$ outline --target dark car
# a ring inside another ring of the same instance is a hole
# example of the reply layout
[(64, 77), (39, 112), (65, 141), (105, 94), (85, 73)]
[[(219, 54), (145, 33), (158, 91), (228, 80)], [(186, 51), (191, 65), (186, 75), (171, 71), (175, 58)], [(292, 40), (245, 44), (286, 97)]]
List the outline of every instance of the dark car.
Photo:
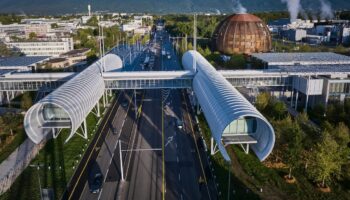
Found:
[(128, 105), (128, 101), (126, 100), (125, 99), (122, 103), (122, 107), (126, 108)]
[(95, 161), (90, 169), (89, 173), (89, 177), (88, 182), (90, 192), (95, 194), (100, 192), (103, 182), (103, 176), (99, 166)]

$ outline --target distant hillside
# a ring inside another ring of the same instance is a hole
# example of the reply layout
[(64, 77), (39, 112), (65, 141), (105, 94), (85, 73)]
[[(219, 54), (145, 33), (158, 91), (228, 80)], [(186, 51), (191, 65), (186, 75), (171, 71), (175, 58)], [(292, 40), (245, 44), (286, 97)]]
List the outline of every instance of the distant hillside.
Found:
[[(216, 12), (218, 11), (226, 13), (230, 13), (234, 10), (232, 4), (232, 0), (0, 0), (0, 13), (11, 13), (34, 14), (56, 14), (75, 13), (86, 12), (89, 2), (92, 6), (93, 10), (98, 10), (122, 12), (138, 12), (161, 13), (188, 13), (196, 11), (197, 12)], [(241, 2), (249, 11), (247, 12), (286, 10), (286, 6), (279, 1), (281, 0), (247, 0)], [(350, 11), (350, 0), (330, 0), (333, 9), (340, 10), (346, 9)], [(302, 0), (303, 8), (306, 9), (318, 10), (319, 8), (318, 0)]]

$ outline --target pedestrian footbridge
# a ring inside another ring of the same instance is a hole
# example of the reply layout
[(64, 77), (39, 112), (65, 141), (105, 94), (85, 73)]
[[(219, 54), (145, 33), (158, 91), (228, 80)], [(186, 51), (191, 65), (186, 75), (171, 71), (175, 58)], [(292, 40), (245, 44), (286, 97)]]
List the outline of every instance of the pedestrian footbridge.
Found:
[(231, 160), (225, 149), (225, 145), (238, 144), (247, 147), (246, 151), (251, 148), (260, 160), (264, 160), (272, 151), (275, 140), (274, 130), (270, 124), (260, 112), (236, 90), (234, 86), (203, 57), (197, 51), (189, 51), (182, 57), (183, 71), (159, 71), (125, 72), (118, 71), (122, 66), (120, 58), (113, 54), (108, 54), (80, 73), (36, 74), (22, 74), (4, 75), (0, 80), (0, 91), (35, 91), (45, 89), (52, 92), (42, 99), (29, 109), (25, 116), (24, 125), (28, 137), (35, 143), (40, 143), (47, 135), (52, 134), (56, 138), (62, 128), (70, 128), (70, 133), (66, 141), (67, 142), (77, 134), (87, 139), (86, 118), (90, 112), (95, 112), (100, 117), (99, 107), (101, 97), (104, 104), (106, 91), (125, 89), (136, 89), (187, 88), (193, 91), (196, 99), (203, 112), (211, 130), (212, 138), (212, 153), (219, 151), (227, 161)]

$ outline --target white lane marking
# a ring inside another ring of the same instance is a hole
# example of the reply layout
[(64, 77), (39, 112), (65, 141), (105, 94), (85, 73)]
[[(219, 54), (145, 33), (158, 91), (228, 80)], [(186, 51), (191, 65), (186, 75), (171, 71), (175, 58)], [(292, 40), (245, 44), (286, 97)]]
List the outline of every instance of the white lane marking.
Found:
[(170, 143), (173, 141), (173, 136), (171, 136), (167, 138), (167, 144), (166, 142), (165, 147)]
[(181, 200), (183, 200), (183, 195), (181, 193)]
[(102, 193), (103, 188), (102, 187), (99, 193), (98, 200), (100, 200)]
[(177, 150), (177, 143), (175, 143), (175, 146)]
[(181, 176), (179, 172), (178, 176), (179, 182), (181, 180)]

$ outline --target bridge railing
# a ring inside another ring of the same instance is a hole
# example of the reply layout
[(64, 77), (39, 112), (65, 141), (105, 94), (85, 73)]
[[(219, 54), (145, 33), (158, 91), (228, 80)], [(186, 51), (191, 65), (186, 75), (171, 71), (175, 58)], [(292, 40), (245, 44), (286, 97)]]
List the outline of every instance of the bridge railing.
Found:
[(169, 79), (159, 80), (155, 79), (151, 80), (145, 79), (147, 80), (105, 80), (105, 88), (108, 89), (156, 89), (169, 88), (173, 89), (186, 88), (191, 88), (192, 86), (192, 79), (190, 78), (185, 78), (181, 79)]
[(38, 91), (43, 89), (48, 90), (53, 90), (57, 88), (67, 81), (47, 81), (49, 80), (41, 81), (28, 81), (24, 80), (18, 81), (9, 81), (3, 80), (5, 81), (0, 81), (0, 91)]

